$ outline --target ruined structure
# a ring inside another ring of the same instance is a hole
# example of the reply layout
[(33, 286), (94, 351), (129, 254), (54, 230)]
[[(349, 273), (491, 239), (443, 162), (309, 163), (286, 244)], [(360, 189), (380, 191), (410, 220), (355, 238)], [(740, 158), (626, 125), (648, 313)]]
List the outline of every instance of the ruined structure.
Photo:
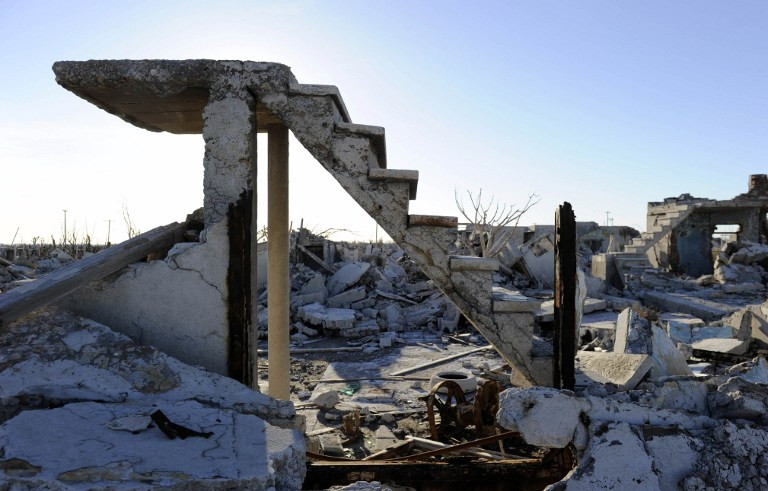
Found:
[(95, 285), (70, 298), (70, 307), (189, 362), (193, 361), (246, 382), (252, 381), (255, 356), (249, 339), (250, 325), (254, 325), (255, 249), (253, 177), (256, 163), (256, 132), (269, 132), (270, 242), (269, 307), (270, 368), (276, 366), (275, 382), (286, 374), (288, 328), (287, 255), (287, 130), (289, 130), (378, 224), (389, 234), (513, 366), (518, 383), (551, 385), (551, 344), (533, 335), (533, 314), (539, 303), (492, 286), (492, 274), (499, 266), (496, 260), (450, 255), (457, 232), (457, 218), (408, 214), (409, 200), (415, 199), (419, 172), (387, 168), (384, 128), (353, 123), (338, 90), (332, 86), (299, 84), (286, 66), (273, 63), (200, 60), (175, 61), (171, 60), (59, 62), (54, 65), (58, 84), (133, 125), (152, 131), (202, 134), (206, 144), (204, 163), (205, 227), (199, 243), (178, 243), (164, 260), (133, 266), (117, 278)]
[(761, 174), (749, 176), (749, 191), (729, 200), (717, 200), (693, 197), (688, 193), (659, 202), (648, 202), (647, 229), (640, 237), (635, 238), (620, 251), (596, 255), (592, 263), (592, 274), (619, 289), (625, 288), (628, 281), (635, 279), (650, 268), (658, 268), (695, 277), (713, 274), (718, 254), (726, 243), (739, 241), (747, 243), (768, 244), (768, 176)]
[(713, 236), (719, 226), (730, 225), (734, 230), (732, 240), (764, 243), (768, 242), (768, 223), (765, 218), (768, 213), (768, 174), (750, 175), (748, 192), (729, 200), (717, 200), (693, 197), (687, 193), (675, 198), (667, 198), (662, 202), (648, 202), (647, 231), (641, 238), (635, 240), (625, 250), (631, 253), (644, 253), (655, 268), (667, 268), (675, 272), (696, 276), (713, 273)]

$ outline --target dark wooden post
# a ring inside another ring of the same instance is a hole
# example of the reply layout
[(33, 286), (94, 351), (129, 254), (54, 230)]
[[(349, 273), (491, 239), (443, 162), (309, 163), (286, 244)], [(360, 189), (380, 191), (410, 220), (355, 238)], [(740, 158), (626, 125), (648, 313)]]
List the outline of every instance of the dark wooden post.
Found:
[(554, 366), (553, 383), (554, 387), (574, 390), (575, 383), (576, 315), (576, 252), (577, 248), (575, 218), (571, 204), (566, 201), (558, 208), (555, 219), (555, 287), (554, 310), (555, 329), (554, 340)]

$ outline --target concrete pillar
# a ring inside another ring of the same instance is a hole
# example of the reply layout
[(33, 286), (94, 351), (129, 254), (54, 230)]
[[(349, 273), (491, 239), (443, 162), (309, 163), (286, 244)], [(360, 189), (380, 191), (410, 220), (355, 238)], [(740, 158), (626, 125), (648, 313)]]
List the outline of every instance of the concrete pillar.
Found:
[(288, 139), (288, 129), (281, 125), (270, 125), (268, 129), (268, 310), (268, 358), (269, 396), (287, 401), (290, 397), (290, 361), (289, 344), (290, 338), (289, 313), (290, 304), (289, 295), (290, 291), (289, 264), (289, 232)]

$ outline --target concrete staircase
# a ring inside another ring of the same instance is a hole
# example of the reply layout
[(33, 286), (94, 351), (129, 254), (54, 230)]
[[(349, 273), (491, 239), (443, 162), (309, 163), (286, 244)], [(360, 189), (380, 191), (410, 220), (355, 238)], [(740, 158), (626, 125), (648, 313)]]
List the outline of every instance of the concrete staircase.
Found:
[(613, 260), (618, 274), (625, 289), (632, 280), (639, 280), (640, 275), (653, 267), (647, 257), (644, 253), (627, 252), (621, 253), (612, 253)]
[(653, 224), (649, 223), (648, 230), (641, 235), (641, 237), (632, 239), (631, 243), (625, 246), (625, 252), (644, 255), (650, 261), (649, 266), (658, 267), (655, 256), (652, 252), (653, 248), (676, 227), (684, 221), (699, 206), (699, 202), (689, 204), (678, 204), (670, 208), (661, 214), (656, 215)]
[(451, 255), (450, 251), (457, 237), (457, 217), (409, 214), (409, 201), (416, 198), (419, 173), (415, 170), (391, 169), (387, 167), (385, 130), (381, 127), (353, 123), (338, 89), (332, 86), (299, 84), (292, 79), (286, 92), (260, 94), (259, 101), (281, 119), (294, 135), (357, 202), (422, 269), (515, 369), (517, 382), (521, 384), (552, 385), (552, 356), (547, 342), (535, 337), (533, 331), (533, 316), (540, 303), (497, 289), (494, 293), (492, 275), (500, 268), (497, 261), (483, 258)]

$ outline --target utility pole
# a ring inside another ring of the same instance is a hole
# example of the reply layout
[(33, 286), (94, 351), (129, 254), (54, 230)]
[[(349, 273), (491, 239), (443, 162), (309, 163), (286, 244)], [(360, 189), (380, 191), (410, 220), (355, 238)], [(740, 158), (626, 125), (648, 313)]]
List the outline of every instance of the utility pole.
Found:
[(610, 211), (606, 211), (606, 217), (605, 226), (609, 226), (609, 219)]
[(62, 243), (62, 247), (66, 246), (67, 234), (67, 210), (65, 209), (63, 210), (62, 210), (64, 214), (64, 237)]

